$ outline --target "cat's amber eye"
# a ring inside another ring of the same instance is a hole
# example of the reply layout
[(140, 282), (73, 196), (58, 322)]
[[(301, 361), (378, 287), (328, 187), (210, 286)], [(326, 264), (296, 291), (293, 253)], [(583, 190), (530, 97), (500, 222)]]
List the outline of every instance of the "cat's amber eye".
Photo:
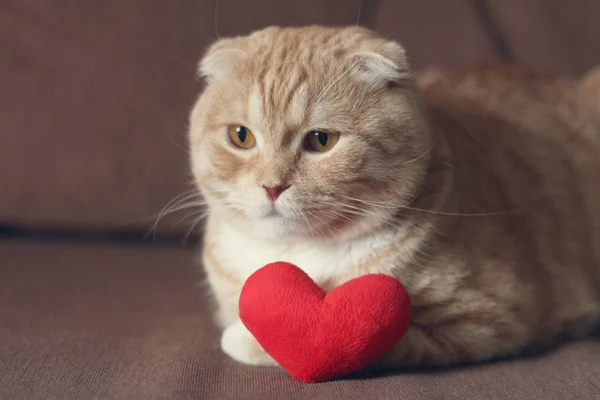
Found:
[(239, 125), (231, 125), (227, 127), (227, 129), (229, 138), (232, 144), (237, 148), (246, 150), (253, 148), (257, 140), (251, 130), (243, 126)]
[(309, 151), (317, 153), (324, 153), (332, 149), (337, 143), (339, 139), (339, 133), (330, 132), (322, 131), (312, 131), (306, 136), (304, 144), (305, 148)]

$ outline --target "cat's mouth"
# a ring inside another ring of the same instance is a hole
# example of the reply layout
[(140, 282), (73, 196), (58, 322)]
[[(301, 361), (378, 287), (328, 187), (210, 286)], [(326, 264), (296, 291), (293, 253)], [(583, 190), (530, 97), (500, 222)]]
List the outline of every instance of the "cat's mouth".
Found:
[(328, 204), (310, 205), (291, 204), (284, 202), (278, 203), (262, 204), (262, 209), (246, 213), (247, 217), (254, 222), (256, 228), (259, 232), (277, 237), (286, 236), (318, 236), (338, 234), (342, 233), (347, 227), (357, 222), (354, 215), (347, 215), (341, 210)]
[(349, 226), (353, 225), (356, 221), (352, 216), (346, 216), (339, 212), (326, 207), (289, 210), (274, 207), (260, 215), (256, 215), (250, 219), (254, 221), (254, 227), (259, 234), (275, 238), (288, 237), (315, 237), (334, 236), (342, 234)]

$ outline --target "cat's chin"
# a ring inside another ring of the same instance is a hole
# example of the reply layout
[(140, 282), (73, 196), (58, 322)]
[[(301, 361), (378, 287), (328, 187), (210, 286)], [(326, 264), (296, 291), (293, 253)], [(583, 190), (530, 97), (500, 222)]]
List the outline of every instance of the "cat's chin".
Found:
[[(249, 215), (249, 213), (237, 213), (231, 220), (240, 229), (252, 236), (270, 240), (292, 239), (320, 239), (343, 240), (358, 236), (375, 229), (391, 217), (387, 213), (374, 213), (368, 218), (360, 218), (350, 215), (344, 215), (327, 210), (313, 210), (301, 216), (295, 215), (287, 215), (280, 211)], [(335, 218), (336, 214), (341, 217)]]
[(323, 239), (328, 237), (331, 238), (342, 237), (352, 230), (353, 222), (348, 218), (338, 221), (331, 218), (318, 212), (303, 217), (289, 216), (284, 216), (280, 214), (254, 219), (251, 222), (253, 234), (270, 239), (295, 238), (305, 238), (303, 239), (318, 238)]
[(253, 230), (256, 235), (262, 236), (268, 238), (297, 237), (309, 237), (315, 234), (306, 220), (280, 216), (270, 216), (263, 218), (252, 220)]

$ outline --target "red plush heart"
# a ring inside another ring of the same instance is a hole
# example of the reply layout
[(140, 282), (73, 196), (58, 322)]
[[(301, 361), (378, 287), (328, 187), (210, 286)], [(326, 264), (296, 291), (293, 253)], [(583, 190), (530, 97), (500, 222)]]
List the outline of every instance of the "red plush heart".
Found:
[(289, 263), (279, 262), (270, 264), (260, 269), (248, 278), (242, 290), (239, 304), (240, 318), (268, 354), (293, 377), (304, 382), (318, 382), (342, 376), (361, 369), (379, 357), (403, 336), (408, 327), (410, 319), (410, 301), (406, 291), (397, 279), (383, 274), (370, 274), (349, 281), (326, 293), (304, 271)]

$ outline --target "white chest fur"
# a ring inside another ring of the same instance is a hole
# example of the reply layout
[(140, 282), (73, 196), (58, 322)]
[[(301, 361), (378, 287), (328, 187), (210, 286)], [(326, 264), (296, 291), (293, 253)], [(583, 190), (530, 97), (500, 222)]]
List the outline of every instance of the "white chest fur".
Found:
[(223, 222), (210, 240), (222, 267), (245, 281), (256, 270), (269, 263), (279, 261), (289, 262), (301, 268), (316, 282), (321, 285), (335, 278), (346, 274), (351, 269), (368, 260), (381, 251), (389, 247), (397, 233), (387, 231), (367, 237), (339, 243), (288, 239), (282, 240), (273, 239), (267, 240), (255, 237)]

